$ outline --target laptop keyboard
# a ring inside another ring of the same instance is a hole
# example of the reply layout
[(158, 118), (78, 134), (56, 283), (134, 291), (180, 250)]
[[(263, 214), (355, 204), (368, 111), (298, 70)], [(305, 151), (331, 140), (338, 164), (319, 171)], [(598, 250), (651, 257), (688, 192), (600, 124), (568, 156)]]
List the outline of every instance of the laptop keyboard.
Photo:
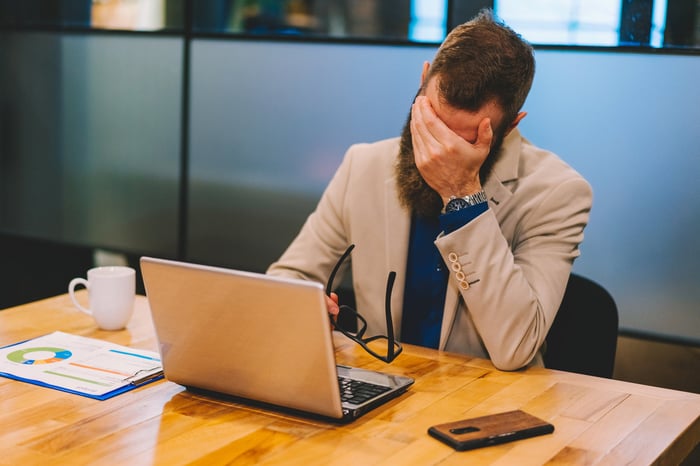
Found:
[(338, 378), (340, 389), (341, 401), (358, 405), (363, 403), (370, 399), (375, 397), (380, 394), (390, 390), (390, 387), (377, 385), (368, 382), (360, 381), (340, 376)]

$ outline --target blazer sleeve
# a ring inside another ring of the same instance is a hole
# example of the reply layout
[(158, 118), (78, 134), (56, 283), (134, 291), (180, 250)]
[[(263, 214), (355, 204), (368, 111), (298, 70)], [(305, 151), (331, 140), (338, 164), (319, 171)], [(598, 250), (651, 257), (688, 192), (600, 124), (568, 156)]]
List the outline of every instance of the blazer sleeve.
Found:
[(592, 192), (589, 184), (577, 174), (550, 186), (543, 192), (535, 186), (523, 189), (502, 207), (510, 216), (518, 219), (505, 236), (494, 210), (490, 209), (460, 229), (437, 239), (436, 244), (451, 272), (447, 292), (460, 293), (462, 298), (459, 312), (468, 312), (487, 352), (494, 365), (503, 370), (515, 370), (532, 363), (545, 339), (561, 302), (574, 259), (579, 255), (579, 245), (583, 239), (583, 231), (588, 221), (592, 200)]

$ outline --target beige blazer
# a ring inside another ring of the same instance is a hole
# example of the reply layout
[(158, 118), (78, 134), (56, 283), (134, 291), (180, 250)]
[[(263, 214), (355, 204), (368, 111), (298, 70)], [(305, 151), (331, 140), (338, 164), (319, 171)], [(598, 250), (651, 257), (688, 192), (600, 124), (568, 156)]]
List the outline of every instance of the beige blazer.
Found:
[[(578, 255), (592, 202), (592, 189), (582, 177), (555, 155), (531, 145), (516, 128), (504, 140), (502, 154), (484, 187), (490, 209), (460, 229), (448, 235), (442, 234), (434, 241), (451, 272), (446, 297), (440, 341), (440, 349), (489, 358), (501, 370), (514, 370), (530, 364), (543, 364), (539, 352), (561, 302), (573, 261)], [(405, 277), (410, 227), (410, 212), (400, 205), (395, 185), (394, 170), (399, 144), (398, 138), (351, 147), (323, 195), (316, 209), (309, 217), (296, 238), (279, 260), (270, 266), (268, 273), (302, 278), (325, 283), (334, 264), (350, 243), (356, 245), (351, 257), (353, 287), (356, 295), (357, 309), (368, 321), (368, 335), (386, 332), (384, 305), (387, 274), (392, 270), (397, 272), (391, 303), (396, 335), (400, 335)]]

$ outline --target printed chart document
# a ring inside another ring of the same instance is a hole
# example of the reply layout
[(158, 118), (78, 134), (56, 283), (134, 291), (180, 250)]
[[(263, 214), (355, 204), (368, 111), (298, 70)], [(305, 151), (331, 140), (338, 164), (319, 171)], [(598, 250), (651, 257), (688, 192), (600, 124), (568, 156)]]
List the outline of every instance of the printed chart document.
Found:
[(0, 376), (6, 377), (101, 400), (106, 399), (163, 377), (161, 361), (158, 352), (135, 349), (101, 340), (57, 331), (37, 338), (0, 348)]

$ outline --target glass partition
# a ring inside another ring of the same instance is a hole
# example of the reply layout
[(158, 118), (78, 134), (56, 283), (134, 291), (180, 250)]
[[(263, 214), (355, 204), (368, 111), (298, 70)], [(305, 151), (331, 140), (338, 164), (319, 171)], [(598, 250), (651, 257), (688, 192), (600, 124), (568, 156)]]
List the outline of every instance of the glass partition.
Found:
[(0, 0), (0, 27), (79, 29), (142, 31), (183, 31), (185, 23), (185, 0), (19, 0)]
[(418, 86), (423, 61), (431, 59), (434, 48), (367, 45), (223, 41), (202, 39), (194, 41), (192, 51), (192, 91), (189, 187), (188, 255), (192, 260), (262, 271), (283, 252), (315, 205), (350, 144), (392, 137), (399, 134)]
[(176, 252), (180, 166), (182, 64), (181, 40), (161, 37), (98, 37), (45, 33), (0, 33), (0, 200), (0, 229), (6, 232), (63, 242), (128, 251), (146, 251), (172, 255)]
[(390, 41), (439, 43), (451, 28), (471, 18), (482, 8), (491, 8), (526, 39), (536, 45), (602, 47), (628, 47), (650, 49), (700, 49), (700, 3), (695, 0), (522, 0), (190, 0), (0, 0), (0, 27), (14, 27), (138, 31), (265, 37), (312, 40)]
[(584, 46), (666, 48), (700, 48), (700, 4), (694, 0), (634, 0), (630, 1), (610, 0), (562, 0), (555, 2), (544, 0), (533, 0), (526, 2), (515, 0), (497, 0), (493, 8), (508, 24), (534, 44), (543, 45)]
[(217, 32), (240, 35), (359, 39), (382, 40), (427, 41), (438, 42), (444, 37), (446, 24), (447, 0), (356, 0), (352, 1), (340, 0), (315, 1), (311, 0), (259, 1), (230, 1), (196, 3), (193, 18), (193, 30), (199, 32)]

